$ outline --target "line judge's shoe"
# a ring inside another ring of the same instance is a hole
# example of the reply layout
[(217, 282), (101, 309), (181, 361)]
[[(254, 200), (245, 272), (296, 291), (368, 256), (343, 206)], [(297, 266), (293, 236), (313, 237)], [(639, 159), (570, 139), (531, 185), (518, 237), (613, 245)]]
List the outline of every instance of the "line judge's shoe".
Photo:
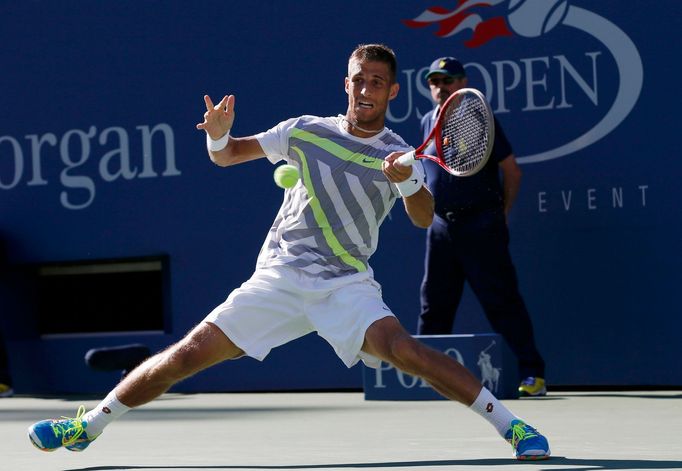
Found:
[(0, 383), (0, 398), (10, 397), (14, 395), (14, 391), (10, 385), (4, 383)]
[(512, 420), (510, 428), (505, 435), (505, 439), (512, 445), (513, 451), (513, 457), (519, 460), (544, 460), (549, 458), (551, 453), (547, 439), (534, 428), (519, 420)]
[(28, 435), (32, 444), (42, 451), (53, 451), (63, 446), (70, 451), (79, 452), (88, 447), (91, 442), (95, 440), (98, 436), (89, 437), (86, 431), (87, 424), (82, 418), (85, 412), (85, 406), (80, 406), (75, 418), (62, 417), (61, 419), (49, 419), (38, 422), (30, 426), (28, 430)]
[(521, 383), (518, 388), (518, 393), (519, 397), (526, 397), (533, 396), (531, 397), (544, 396), (547, 394), (546, 384), (544, 379), (539, 377), (526, 377)]

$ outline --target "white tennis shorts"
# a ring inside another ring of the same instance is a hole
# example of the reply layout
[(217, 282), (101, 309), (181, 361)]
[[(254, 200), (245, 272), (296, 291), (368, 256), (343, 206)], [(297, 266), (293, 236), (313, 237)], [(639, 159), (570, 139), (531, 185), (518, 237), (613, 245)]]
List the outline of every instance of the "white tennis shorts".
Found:
[(272, 349), (315, 331), (331, 345), (341, 360), (349, 368), (361, 360), (369, 367), (379, 368), (380, 359), (361, 351), (366, 331), (372, 323), (385, 317), (394, 315), (382, 300), (380, 285), (371, 276), (357, 277), (348, 275), (347, 280), (322, 280), (318, 283), (312, 283), (293, 268), (284, 266), (258, 268), (251, 278), (230, 294), (226, 301), (215, 308), (204, 320), (218, 326), (232, 341), (249, 356), (262, 361)]

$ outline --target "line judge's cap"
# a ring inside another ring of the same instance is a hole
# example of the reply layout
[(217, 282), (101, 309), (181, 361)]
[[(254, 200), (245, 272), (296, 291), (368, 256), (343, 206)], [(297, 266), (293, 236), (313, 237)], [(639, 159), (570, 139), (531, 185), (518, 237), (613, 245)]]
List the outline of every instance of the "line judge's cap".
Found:
[(426, 80), (433, 74), (438, 73), (455, 77), (462, 77), (466, 75), (463, 65), (455, 57), (441, 57), (432, 62), (425, 76)]

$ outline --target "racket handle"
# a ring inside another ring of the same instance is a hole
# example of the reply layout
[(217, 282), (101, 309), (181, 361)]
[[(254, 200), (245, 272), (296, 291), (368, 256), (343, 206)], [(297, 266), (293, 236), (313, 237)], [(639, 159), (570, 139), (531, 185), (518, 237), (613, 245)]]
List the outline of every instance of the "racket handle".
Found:
[(416, 162), (415, 155), (415, 151), (413, 150), (402, 155), (396, 159), (396, 163), (397, 161), (400, 165), (407, 166), (411, 166)]

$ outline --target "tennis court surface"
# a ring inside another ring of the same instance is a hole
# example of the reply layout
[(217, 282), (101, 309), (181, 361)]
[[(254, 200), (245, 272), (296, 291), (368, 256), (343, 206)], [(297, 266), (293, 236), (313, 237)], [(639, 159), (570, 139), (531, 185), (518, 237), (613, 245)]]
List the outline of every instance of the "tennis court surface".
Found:
[(169, 394), (124, 416), (105, 430), (104, 434), (82, 454), (63, 450), (47, 453), (34, 449), (26, 435), (27, 426), (36, 421), (61, 415), (74, 416), (80, 403), (91, 409), (100, 398), (49, 398), (17, 397), (0, 399), (0, 469), (29, 471), (168, 470), (438, 470), (654, 470), (682, 469), (682, 391), (600, 392), (554, 392), (545, 397), (502, 402), (549, 437), (553, 458), (542, 462), (519, 462), (511, 459), (511, 449), (484, 420), (463, 406), (445, 401), (411, 401), (405, 402), (365, 401), (362, 392), (338, 393)]

